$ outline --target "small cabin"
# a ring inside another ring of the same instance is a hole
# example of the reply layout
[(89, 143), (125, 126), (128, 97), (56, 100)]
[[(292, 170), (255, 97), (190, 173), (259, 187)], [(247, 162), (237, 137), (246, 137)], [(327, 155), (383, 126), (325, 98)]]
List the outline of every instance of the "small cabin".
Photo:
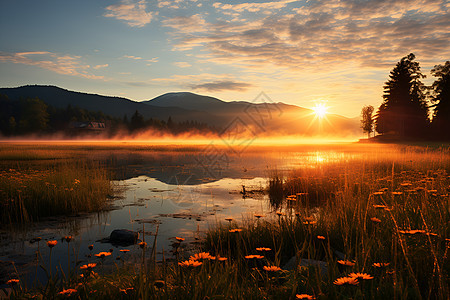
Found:
[(96, 132), (103, 131), (107, 128), (106, 127), (105, 123), (101, 122), (90, 121), (88, 122), (72, 122), (69, 124), (69, 128), (71, 131), (84, 132)]

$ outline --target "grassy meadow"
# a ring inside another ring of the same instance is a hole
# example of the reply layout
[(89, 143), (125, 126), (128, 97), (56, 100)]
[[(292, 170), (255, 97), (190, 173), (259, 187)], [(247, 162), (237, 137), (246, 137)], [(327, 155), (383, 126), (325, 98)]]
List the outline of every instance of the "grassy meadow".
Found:
[[(31, 298), (116, 299), (448, 299), (450, 278), (450, 149), (402, 146), (390, 146), (379, 151), (375, 146), (364, 152), (344, 155), (338, 151), (319, 150), (315, 160), (287, 171), (270, 170), (266, 189), (273, 212), (266, 215), (259, 214), (244, 216), (242, 220), (229, 219), (221, 220), (205, 234), (198, 244), (187, 247), (184, 237), (174, 237), (172, 247), (162, 254), (162, 259), (156, 259), (157, 231), (151, 238), (136, 245), (141, 251), (138, 257), (130, 257), (126, 250), (115, 252), (99, 252), (93, 247), (90, 262), (58, 275), (48, 273), (48, 284), (27, 287), (21, 279), (21, 274), (11, 274), (9, 283), (13, 299)], [(39, 219), (43, 212), (33, 213), (59, 205), (56, 212), (100, 209), (102, 202), (85, 204), (94, 198), (103, 199), (110, 193), (107, 173), (101, 165), (86, 160), (87, 151), (68, 149), (50, 154), (30, 151), (22, 154), (3, 148), (0, 152), (0, 159), (5, 166), (1, 172), (0, 187), (2, 198), (2, 223), (5, 216), (10, 216), (7, 222)], [(42, 241), (38, 257), (43, 253), (50, 254), (54, 247), (70, 247), (71, 237), (67, 237), (57, 244)], [(35, 266), (52, 270), (46, 261), (40, 259)], [(30, 161), (35, 163), (44, 169), (30, 168)]]

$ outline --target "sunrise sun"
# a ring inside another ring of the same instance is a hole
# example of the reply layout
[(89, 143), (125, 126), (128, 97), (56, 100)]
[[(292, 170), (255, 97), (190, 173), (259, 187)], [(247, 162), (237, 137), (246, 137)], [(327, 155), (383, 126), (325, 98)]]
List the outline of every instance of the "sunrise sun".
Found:
[(328, 107), (327, 107), (322, 103), (320, 104), (316, 104), (314, 108), (312, 108), (315, 114), (318, 118), (322, 118), (326, 116)]

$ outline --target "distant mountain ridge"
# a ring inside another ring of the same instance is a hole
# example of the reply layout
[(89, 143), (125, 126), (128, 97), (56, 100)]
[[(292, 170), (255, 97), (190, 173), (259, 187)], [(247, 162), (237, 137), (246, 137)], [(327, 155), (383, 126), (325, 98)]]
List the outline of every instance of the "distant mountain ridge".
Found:
[(170, 117), (173, 121), (180, 122), (191, 120), (211, 125), (225, 130), (236, 125), (238, 120), (240, 127), (250, 131), (254, 134), (269, 134), (274, 135), (297, 134), (310, 136), (319, 135), (335, 135), (342, 136), (360, 134), (359, 120), (331, 114), (325, 119), (319, 122), (311, 110), (293, 105), (282, 103), (254, 103), (242, 101), (226, 102), (213, 97), (200, 95), (188, 92), (167, 93), (147, 101), (137, 102), (126, 98), (106, 96), (71, 91), (54, 86), (29, 85), (15, 88), (0, 88), (0, 94), (5, 94), (12, 100), (37, 97), (48, 104), (60, 108), (65, 108), (69, 105), (75, 106), (92, 111), (99, 111), (112, 116), (122, 118), (125, 114), (129, 119), (136, 110), (146, 118), (166, 120)]

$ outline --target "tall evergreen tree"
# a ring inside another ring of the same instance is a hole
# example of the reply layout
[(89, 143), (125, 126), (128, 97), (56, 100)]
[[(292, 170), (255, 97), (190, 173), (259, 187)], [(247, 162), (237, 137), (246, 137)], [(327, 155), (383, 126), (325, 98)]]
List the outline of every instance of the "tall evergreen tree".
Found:
[(450, 61), (448, 61), (443, 65), (438, 65), (434, 67), (431, 71), (433, 76), (437, 77), (437, 79), (432, 86), (433, 90), (432, 99), (431, 101), (435, 103), (435, 107), (433, 115), (433, 121), (432, 125), (436, 137), (450, 139)]
[(376, 118), (376, 131), (382, 134), (387, 133), (391, 133), (406, 137), (417, 137), (424, 136), (429, 125), (428, 110), (424, 91), (425, 87), (420, 80), (425, 77), (420, 70), (419, 63), (414, 61), (415, 57), (412, 53), (401, 59), (390, 73), (389, 79), (385, 84), (384, 89), (383, 102), (380, 106)]
[(133, 131), (141, 129), (145, 126), (144, 117), (136, 110), (134, 114), (132, 116), (130, 122), (130, 130)]

